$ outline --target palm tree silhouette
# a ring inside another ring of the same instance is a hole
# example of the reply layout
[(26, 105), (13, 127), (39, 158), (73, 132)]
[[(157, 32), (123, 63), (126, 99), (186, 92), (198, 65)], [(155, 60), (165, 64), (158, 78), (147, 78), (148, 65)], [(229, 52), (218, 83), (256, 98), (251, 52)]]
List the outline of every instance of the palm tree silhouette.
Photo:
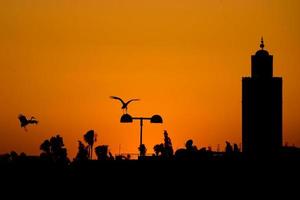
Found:
[(29, 124), (37, 124), (38, 122), (33, 116), (29, 119), (28, 119), (22, 114), (21, 113), (18, 117), (18, 118), (20, 122), (21, 128), (24, 128), (25, 131), (27, 131), (26, 126)]
[(85, 141), (88, 145), (88, 154), (90, 158), (91, 159), (92, 159), (93, 147), (93, 145), (96, 140), (96, 135), (94, 131), (95, 130), (90, 130), (84, 135), (84, 139)]
[(124, 113), (124, 109), (126, 114), (127, 114), (127, 111), (128, 107), (127, 107), (130, 102), (134, 101), (138, 101), (141, 99), (132, 99), (126, 102), (123, 101), (120, 97), (114, 96), (110, 96), (110, 98), (118, 100), (122, 103), (122, 105), (121, 110), (122, 108)]

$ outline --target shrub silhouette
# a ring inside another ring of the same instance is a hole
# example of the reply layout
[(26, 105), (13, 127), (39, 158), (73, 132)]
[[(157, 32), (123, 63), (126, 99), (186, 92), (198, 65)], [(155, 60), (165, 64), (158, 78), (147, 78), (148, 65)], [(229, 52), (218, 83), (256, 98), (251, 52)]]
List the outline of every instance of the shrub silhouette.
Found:
[(108, 152), (108, 146), (106, 145), (99, 145), (101, 146), (97, 146), (95, 149), (95, 152), (98, 160), (107, 160), (109, 159)]
[(52, 137), (48, 140), (45, 140), (40, 146), (40, 150), (42, 150), (42, 152), (40, 155), (41, 158), (54, 163), (66, 165), (67, 164), (70, 162), (67, 156), (67, 150), (64, 146), (63, 139), (61, 136), (57, 135)]
[(87, 149), (81, 141), (78, 141), (78, 151), (76, 156), (74, 160), (75, 161), (79, 161), (79, 162), (83, 161), (87, 161), (89, 158), (88, 150)]

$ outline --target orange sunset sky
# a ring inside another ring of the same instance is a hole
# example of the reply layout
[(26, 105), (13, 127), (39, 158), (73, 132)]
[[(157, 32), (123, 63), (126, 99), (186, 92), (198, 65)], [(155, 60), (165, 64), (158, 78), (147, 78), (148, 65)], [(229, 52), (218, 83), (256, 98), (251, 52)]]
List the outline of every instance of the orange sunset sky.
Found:
[[(139, 121), (129, 124), (123, 124), (119, 122), (122, 112), (120, 103), (109, 98), (110, 94), (126, 98), (141, 98), (140, 102), (135, 102), (129, 105), (129, 113), (134, 116), (150, 117), (154, 114), (160, 114), (164, 120), (163, 124), (144, 123), (144, 142), (150, 154), (155, 144), (163, 142), (163, 130), (168, 129), (174, 148), (183, 147), (186, 139), (193, 139), (197, 147), (210, 146), (216, 151), (218, 144), (222, 150), (226, 140), (241, 144), (241, 77), (250, 75), (250, 56), (258, 50), (261, 36), (264, 36), (266, 49), (274, 56), (274, 76), (283, 76), (283, 135), (284, 143), (300, 146), (300, 78), (300, 11), (300, 0), (129, 0), (1, 0), (0, 6), (0, 154), (13, 150), (31, 155), (39, 155), (39, 146), (43, 141), (58, 133), (63, 137), (70, 158), (74, 157), (77, 151), (78, 142), (88, 130), (93, 129), (98, 133), (97, 145), (108, 144), (113, 154), (120, 152), (138, 153), (139, 140)], [(28, 133), (21, 129), (17, 117), (21, 113), (29, 116), (34, 116), (41, 122), (36, 126), (28, 126)]]

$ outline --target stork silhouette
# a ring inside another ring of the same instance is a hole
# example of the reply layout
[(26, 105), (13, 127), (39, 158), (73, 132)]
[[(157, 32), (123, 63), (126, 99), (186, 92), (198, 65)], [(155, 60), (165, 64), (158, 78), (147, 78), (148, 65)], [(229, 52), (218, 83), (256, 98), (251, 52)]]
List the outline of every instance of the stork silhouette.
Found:
[(26, 126), (29, 124), (36, 124), (39, 122), (33, 117), (32, 117), (29, 119), (27, 119), (24, 115), (20, 114), (18, 117), (18, 118), (20, 122), (21, 128), (24, 128), (25, 131), (27, 131)]
[(123, 101), (120, 97), (114, 96), (110, 96), (110, 98), (118, 100), (122, 103), (122, 107), (120, 108), (123, 110), (123, 114), (125, 109), (125, 113), (127, 114), (128, 104), (133, 101), (138, 101), (141, 99), (132, 99), (126, 102)]

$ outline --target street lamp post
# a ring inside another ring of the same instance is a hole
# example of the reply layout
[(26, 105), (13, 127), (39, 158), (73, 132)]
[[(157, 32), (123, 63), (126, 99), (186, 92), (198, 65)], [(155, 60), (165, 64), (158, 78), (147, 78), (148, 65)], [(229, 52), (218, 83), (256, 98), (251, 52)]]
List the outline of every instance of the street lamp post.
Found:
[(162, 117), (159, 115), (154, 115), (150, 118), (146, 117), (133, 117), (128, 114), (123, 114), (120, 120), (121, 123), (132, 123), (134, 119), (135, 120), (140, 120), (140, 148), (143, 143), (142, 141), (143, 127), (143, 120), (150, 120), (151, 123), (163, 123)]
[(143, 144), (142, 141), (143, 125), (143, 120), (151, 120), (151, 118), (139, 117), (132, 117), (133, 120), (140, 120), (140, 146)]

